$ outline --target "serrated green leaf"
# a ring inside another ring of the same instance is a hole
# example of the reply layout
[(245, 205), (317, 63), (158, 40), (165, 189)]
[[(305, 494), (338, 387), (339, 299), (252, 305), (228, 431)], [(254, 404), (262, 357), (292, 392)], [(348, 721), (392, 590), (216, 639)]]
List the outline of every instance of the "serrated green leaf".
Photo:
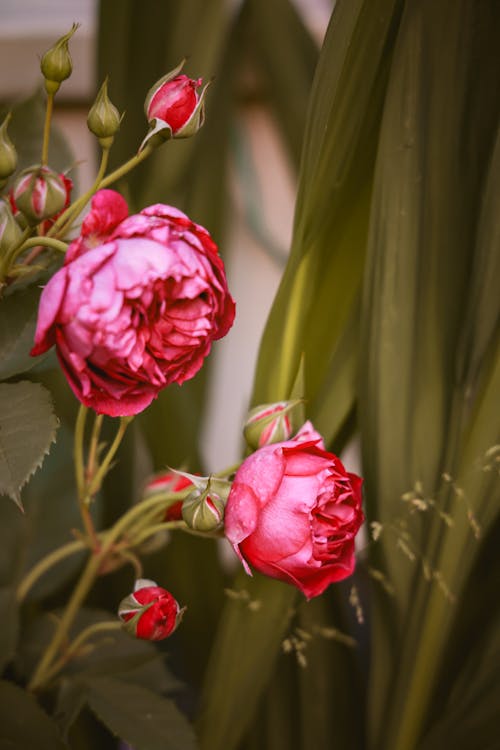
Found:
[(14, 684), (0, 680), (0, 748), (4, 749), (41, 750), (64, 750), (65, 746), (60, 737), (57, 726), (40, 707), (33, 696)]
[(40, 384), (25, 381), (13, 384), (0, 384), (0, 494), (7, 494), (20, 506), (20, 490), (40, 465), (55, 439), (58, 422), (53, 410), (50, 393)]
[(18, 608), (14, 592), (12, 588), (0, 588), (0, 621), (3, 625), (0, 629), (0, 675), (8, 663), (14, 656), (18, 635), (19, 625)]
[(93, 677), (85, 680), (88, 690), (88, 703), (93, 712), (114, 734), (132, 745), (137, 750), (196, 750), (197, 744), (193, 730), (187, 720), (172, 701), (163, 698), (149, 689), (136, 685), (128, 684), (112, 678), (103, 678)]

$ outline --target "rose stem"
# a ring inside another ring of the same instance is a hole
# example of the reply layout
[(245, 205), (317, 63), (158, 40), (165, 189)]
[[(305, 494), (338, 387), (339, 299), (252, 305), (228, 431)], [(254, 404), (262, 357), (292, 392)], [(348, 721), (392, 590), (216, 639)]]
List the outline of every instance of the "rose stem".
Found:
[(48, 161), (48, 155), (50, 132), (51, 121), (53, 109), (54, 97), (54, 93), (47, 93), (47, 99), (45, 116), (41, 160), (42, 167), (46, 165)]

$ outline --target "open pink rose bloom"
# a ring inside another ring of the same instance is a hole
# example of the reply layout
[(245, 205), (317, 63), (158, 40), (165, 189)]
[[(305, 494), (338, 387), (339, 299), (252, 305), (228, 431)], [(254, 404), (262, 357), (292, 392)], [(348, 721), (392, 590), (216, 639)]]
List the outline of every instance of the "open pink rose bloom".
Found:
[(325, 450), (321, 437), (308, 421), (293, 439), (261, 448), (247, 458), (237, 471), (227, 502), (225, 514), (225, 533), (249, 574), (251, 566), (262, 573), (297, 586), (309, 598), (320, 595), (329, 584), (347, 577), (353, 572), (355, 564), (354, 539), (364, 519), (361, 507), (361, 477), (346, 471), (341, 461), (333, 454)]
[(195, 375), (210, 351), (212, 341), (225, 335), (233, 323), (235, 307), (228, 290), (223, 263), (208, 232), (175, 208), (160, 204), (147, 207), (139, 214), (127, 217), (128, 210), (124, 199), (115, 191), (103, 190), (94, 195), (91, 211), (83, 223), (81, 234), (69, 247), (64, 265), (48, 282), (41, 295), (33, 355), (41, 354), (55, 344), (58, 357), (72, 390), (80, 401), (97, 412), (113, 416), (131, 416), (145, 409), (164, 387), (172, 383), (181, 384)]

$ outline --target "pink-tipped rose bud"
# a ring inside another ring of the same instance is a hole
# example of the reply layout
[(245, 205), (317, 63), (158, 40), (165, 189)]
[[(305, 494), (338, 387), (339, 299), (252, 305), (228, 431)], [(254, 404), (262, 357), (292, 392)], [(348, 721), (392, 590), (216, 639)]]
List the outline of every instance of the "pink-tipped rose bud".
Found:
[(182, 506), (182, 518), (190, 528), (199, 532), (213, 532), (222, 528), (224, 520), (224, 509), (231, 485), (228, 481), (211, 477), (203, 478), (203, 484), (199, 484), (185, 499)]
[(178, 67), (168, 73), (155, 83), (148, 93), (145, 102), (145, 113), (150, 126), (150, 131), (143, 142), (142, 149), (153, 136), (159, 136), (164, 140), (171, 138), (185, 138), (194, 135), (202, 126), (204, 119), (204, 99), (208, 85), (198, 92), (202, 82), (201, 78), (194, 80), (185, 75), (179, 73), (183, 66), (183, 61)]
[(81, 236), (70, 245), (62, 268), (49, 280), (41, 296), (32, 355), (42, 354), (55, 344), (60, 362), (72, 390), (80, 401), (97, 412), (111, 416), (132, 416), (144, 410), (163, 388), (173, 383), (181, 384), (195, 375), (210, 351), (213, 341), (225, 335), (233, 323), (235, 307), (228, 290), (223, 262), (209, 233), (175, 208), (160, 204), (143, 209), (140, 214), (121, 219), (125, 205), (123, 197), (108, 189), (95, 195), (89, 217), (84, 221)]
[(293, 434), (293, 426), (290, 414), (294, 409), (302, 403), (299, 399), (294, 401), (284, 401), (275, 403), (259, 405), (250, 411), (243, 429), (245, 439), (250, 448), (255, 450), (266, 445), (287, 440)]
[[(143, 499), (162, 493), (179, 492), (193, 485), (190, 479), (171, 470), (166, 471), (159, 472), (149, 479), (143, 491)], [(183, 500), (178, 500), (168, 507), (165, 513), (164, 521), (182, 520), (182, 510)]]
[(42, 233), (48, 229), (65, 208), (69, 205), (72, 186), (72, 181), (64, 175), (58, 173), (46, 166), (35, 166), (23, 170), (17, 179), (10, 193), (11, 204), (15, 213), (20, 210), (30, 225), (42, 224)]
[(118, 614), (128, 632), (135, 637), (144, 640), (157, 641), (165, 639), (173, 633), (181, 621), (185, 608), (181, 608), (171, 593), (159, 586), (153, 581), (145, 579), (138, 579), (135, 584), (134, 592), (123, 599), (119, 606)]
[(331, 584), (351, 575), (355, 567), (354, 540), (363, 520), (361, 491), (362, 479), (357, 475), (347, 472), (339, 458), (325, 450), (321, 437), (308, 421), (292, 440), (265, 446), (246, 458), (236, 473), (225, 509), (225, 532), (249, 575), (251, 566), (262, 573), (297, 586), (309, 598), (319, 595)]

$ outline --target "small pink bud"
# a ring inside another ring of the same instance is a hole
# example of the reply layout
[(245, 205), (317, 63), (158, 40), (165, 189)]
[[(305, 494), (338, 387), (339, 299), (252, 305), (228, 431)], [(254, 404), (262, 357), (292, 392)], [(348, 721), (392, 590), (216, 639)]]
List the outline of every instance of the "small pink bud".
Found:
[[(16, 214), (19, 210), (31, 225), (44, 222), (43, 232), (45, 231), (69, 204), (71, 191), (73, 184), (71, 180), (63, 174), (59, 174), (45, 166), (35, 166), (23, 170), (17, 179), (10, 194), (11, 205)], [(43, 221), (51, 219), (50, 223)]]
[(151, 129), (143, 142), (141, 148), (154, 136), (160, 136), (156, 141), (166, 140), (170, 138), (185, 138), (194, 135), (204, 123), (204, 98), (208, 84), (201, 91), (197, 91), (202, 84), (202, 79), (191, 79), (187, 76), (179, 73), (184, 63), (181, 63), (177, 68), (167, 74), (154, 84), (147, 95), (145, 103), (145, 113)]
[[(193, 485), (190, 479), (171, 470), (167, 470), (156, 474), (148, 480), (143, 491), (143, 499), (147, 498), (156, 494), (166, 492), (179, 492)], [(178, 500), (166, 509), (164, 521), (182, 520), (182, 510), (183, 500)]]
[(249, 446), (255, 450), (269, 444), (285, 441), (289, 439), (294, 431), (291, 418), (290, 413), (295, 407), (303, 402), (297, 400), (295, 401), (285, 401), (269, 404), (260, 405), (251, 410), (248, 415), (244, 428), (244, 436)]
[(146, 579), (138, 579), (134, 588), (134, 592), (123, 599), (119, 606), (118, 614), (128, 632), (135, 637), (144, 640), (157, 641), (165, 639), (173, 633), (180, 622), (186, 608), (181, 608), (171, 593), (159, 586), (153, 581)]

